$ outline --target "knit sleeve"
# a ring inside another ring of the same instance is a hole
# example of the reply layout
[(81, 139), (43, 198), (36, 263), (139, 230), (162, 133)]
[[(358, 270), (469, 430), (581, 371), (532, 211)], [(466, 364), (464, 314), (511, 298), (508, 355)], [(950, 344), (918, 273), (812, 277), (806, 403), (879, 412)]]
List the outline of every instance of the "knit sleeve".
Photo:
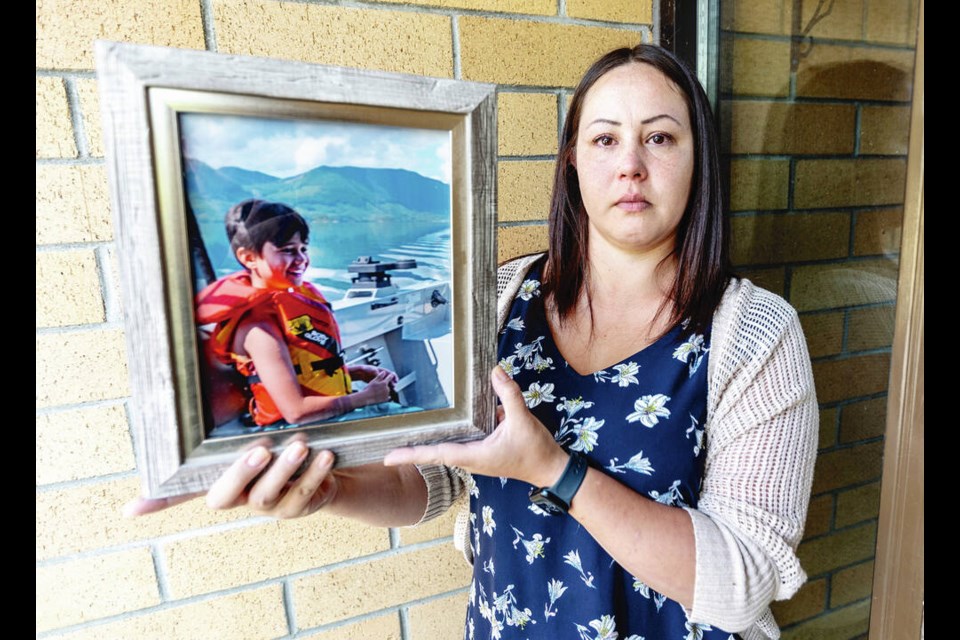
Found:
[(689, 509), (696, 541), (696, 580), (691, 620), (733, 630), (747, 629), (757, 622), (777, 634), (768, 610), (770, 601), (790, 598), (807, 579), (795, 552), (801, 539), (809, 501), (818, 436), (818, 410), (808, 351), (796, 313), (784, 300), (745, 281), (732, 287), (736, 291), (726, 297), (714, 319), (714, 342), (710, 360), (710, 398), (707, 421), (707, 455), (702, 488), (697, 510)]
[(463, 493), (466, 473), (460, 469), (441, 465), (417, 465), (418, 470), (423, 478), (427, 489), (427, 500), (424, 512), (420, 520), (412, 526), (418, 525), (433, 519), (445, 513), (460, 497)]

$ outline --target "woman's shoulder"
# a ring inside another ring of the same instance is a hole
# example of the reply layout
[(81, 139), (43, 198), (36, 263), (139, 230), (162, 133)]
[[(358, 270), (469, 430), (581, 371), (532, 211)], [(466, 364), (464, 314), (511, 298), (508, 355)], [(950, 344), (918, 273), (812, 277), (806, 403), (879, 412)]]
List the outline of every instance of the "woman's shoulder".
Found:
[(732, 278), (714, 315), (713, 332), (715, 341), (753, 344), (757, 346), (774, 344), (780, 341), (786, 332), (801, 331), (797, 312), (782, 296), (761, 287), (744, 278)]
[(518, 288), (523, 279), (533, 264), (545, 255), (544, 253), (534, 253), (513, 258), (499, 265), (497, 273), (497, 291), (498, 295), (503, 294), (505, 290)]

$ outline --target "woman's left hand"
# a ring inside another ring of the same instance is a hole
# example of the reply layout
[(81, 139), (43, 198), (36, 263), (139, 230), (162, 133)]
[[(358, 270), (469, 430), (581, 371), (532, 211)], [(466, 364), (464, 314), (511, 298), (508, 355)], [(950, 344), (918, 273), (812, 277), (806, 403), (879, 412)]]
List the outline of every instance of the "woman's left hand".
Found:
[(497, 407), (498, 427), (483, 440), (465, 443), (445, 443), (396, 449), (385, 456), (384, 464), (389, 466), (405, 464), (439, 464), (459, 467), (469, 472), (492, 477), (504, 477), (518, 479), (539, 487), (552, 485), (561, 475), (570, 457), (555, 440), (550, 432), (528, 409), (519, 386), (498, 366), (491, 373), (492, 385), (503, 406)]

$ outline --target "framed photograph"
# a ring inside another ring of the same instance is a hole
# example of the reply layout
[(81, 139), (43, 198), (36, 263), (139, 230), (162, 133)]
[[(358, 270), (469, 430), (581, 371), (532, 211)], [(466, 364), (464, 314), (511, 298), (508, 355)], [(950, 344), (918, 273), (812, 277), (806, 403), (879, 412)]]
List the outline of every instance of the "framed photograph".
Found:
[(495, 272), (496, 106), (494, 85), (168, 48), (97, 42), (96, 63), (116, 231), (131, 384), (130, 412), (146, 496), (161, 497), (205, 490), (241, 452), (258, 443), (280, 450), (293, 438), (305, 439), (312, 451), (331, 449), (342, 467), (372, 462), (397, 446), (481, 438), (494, 427), (494, 400), (487, 377), (495, 362)]

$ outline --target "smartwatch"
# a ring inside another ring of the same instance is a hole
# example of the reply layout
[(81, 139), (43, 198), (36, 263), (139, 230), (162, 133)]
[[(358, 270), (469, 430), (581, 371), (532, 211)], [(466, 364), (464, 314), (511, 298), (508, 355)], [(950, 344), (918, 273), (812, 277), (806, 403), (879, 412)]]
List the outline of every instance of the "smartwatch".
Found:
[(570, 457), (563, 472), (558, 480), (551, 487), (534, 487), (528, 495), (532, 503), (550, 515), (559, 515), (567, 513), (573, 498), (583, 482), (588, 468), (587, 459), (578, 452), (570, 452)]

